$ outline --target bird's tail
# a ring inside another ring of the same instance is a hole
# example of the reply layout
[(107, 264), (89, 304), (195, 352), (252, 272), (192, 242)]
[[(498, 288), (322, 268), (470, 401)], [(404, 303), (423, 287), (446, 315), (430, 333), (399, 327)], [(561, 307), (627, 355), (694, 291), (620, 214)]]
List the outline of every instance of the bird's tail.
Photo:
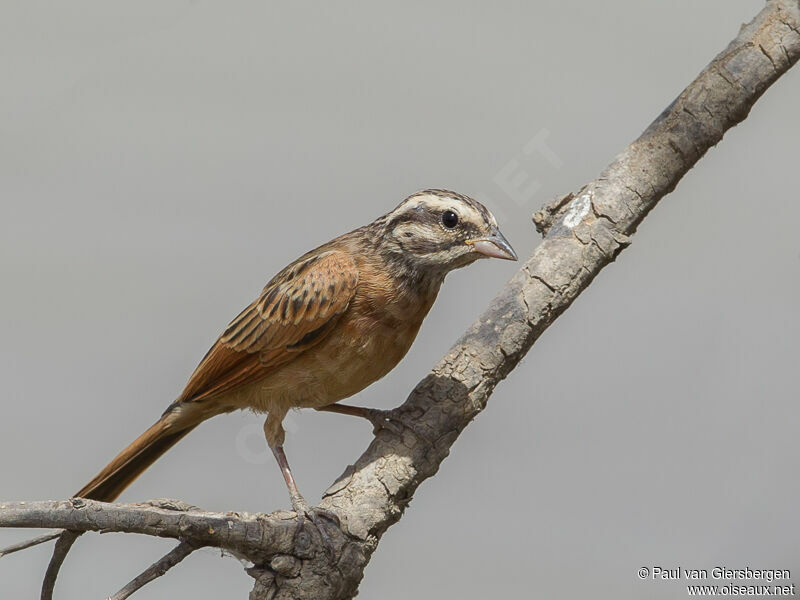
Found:
[(159, 420), (123, 450), (89, 482), (75, 494), (75, 497), (110, 502), (114, 500), (143, 472), (168, 450), (205, 419), (196, 411), (184, 406), (173, 405)]
[[(99, 473), (77, 493), (75, 497), (109, 502), (114, 500), (145, 470), (162, 455), (206, 418), (214, 415), (199, 409), (196, 405), (176, 402), (163, 414), (161, 418), (121, 452)], [(49, 600), (52, 596), (52, 590), (61, 565), (70, 547), (81, 533), (74, 531), (60, 530), (60, 531), (0, 549), (0, 557), (27, 548), (34, 546), (58, 537), (58, 542), (43, 582), (42, 598)]]

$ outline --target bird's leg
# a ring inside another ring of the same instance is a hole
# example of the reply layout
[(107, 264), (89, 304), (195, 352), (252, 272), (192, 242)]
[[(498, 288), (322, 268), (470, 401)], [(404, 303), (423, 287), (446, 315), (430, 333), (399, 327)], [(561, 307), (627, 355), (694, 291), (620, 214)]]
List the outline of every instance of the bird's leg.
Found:
[(303, 521), (306, 517), (315, 525), (330, 553), (333, 553), (333, 546), (330, 538), (321, 521), (324, 518), (334, 522), (338, 528), (340, 523), (338, 517), (330, 511), (316, 507), (311, 507), (301, 494), (297, 486), (283, 448), (285, 433), (281, 424), (282, 418), (278, 419), (271, 412), (264, 424), (265, 435), (267, 442), (275, 457), (285, 481), (290, 497), (293, 509), (297, 513), (299, 525), (298, 532), (302, 530)]
[(388, 429), (399, 435), (402, 431), (402, 427), (397, 423), (392, 420), (392, 411), (388, 410), (383, 410), (335, 403), (333, 404), (317, 408), (316, 410), (336, 413), (364, 418), (373, 424), (375, 434), (382, 428)]
[(373, 424), (373, 433), (377, 434), (379, 430), (386, 428), (398, 435), (402, 435), (402, 429), (406, 428), (410, 430), (428, 444), (433, 445), (426, 433), (414, 422), (403, 415), (399, 415), (396, 410), (383, 410), (335, 403), (330, 405), (317, 408), (318, 411), (324, 411), (364, 418)]
[(291, 502), (294, 510), (301, 517), (309, 515), (311, 511), (310, 507), (299, 491), (296, 484), (282, 445), (271, 447), (271, 448), (280, 468), (289, 492)]

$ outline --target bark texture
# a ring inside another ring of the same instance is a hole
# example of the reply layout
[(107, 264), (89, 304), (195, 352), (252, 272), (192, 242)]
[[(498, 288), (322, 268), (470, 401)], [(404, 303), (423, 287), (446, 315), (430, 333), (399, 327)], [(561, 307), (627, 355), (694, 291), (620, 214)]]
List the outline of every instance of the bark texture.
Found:
[(81, 500), (0, 504), (0, 527), (50, 527), (86, 531), (124, 531), (180, 539), (198, 546), (217, 546), (254, 563), (247, 571), (256, 580), (250, 600), (305, 599), (330, 600), (354, 597), (365, 568), (383, 533), (398, 520), (421, 482), (435, 474), (457, 437), (485, 406), (496, 385), (507, 376), (543, 332), (626, 246), (639, 223), (711, 146), (719, 142), (726, 131), (744, 119), (761, 94), (800, 58), (800, 0), (772, 0), (666, 109), (663, 113), (594, 180), (576, 192), (560, 197), (533, 216), (535, 224), (545, 239), (479, 318), (417, 386), (397, 412), (416, 426), (396, 433), (388, 429), (380, 430), (368, 448), (326, 491), (320, 506), (337, 514), (342, 524), (327, 527), (333, 544), (332, 556), (311, 524), (299, 528), (291, 512), (260, 515), (210, 513), (172, 501), (158, 501), (145, 505), (113, 505)]

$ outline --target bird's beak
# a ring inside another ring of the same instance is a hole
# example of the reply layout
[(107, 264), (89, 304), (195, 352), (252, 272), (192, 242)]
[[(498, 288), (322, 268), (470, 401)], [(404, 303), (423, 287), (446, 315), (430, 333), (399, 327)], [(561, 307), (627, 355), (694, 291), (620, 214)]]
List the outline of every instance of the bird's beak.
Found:
[(475, 251), (488, 257), (517, 261), (517, 255), (507, 240), (498, 229), (494, 229), (489, 236), (465, 241), (465, 243), (472, 246)]

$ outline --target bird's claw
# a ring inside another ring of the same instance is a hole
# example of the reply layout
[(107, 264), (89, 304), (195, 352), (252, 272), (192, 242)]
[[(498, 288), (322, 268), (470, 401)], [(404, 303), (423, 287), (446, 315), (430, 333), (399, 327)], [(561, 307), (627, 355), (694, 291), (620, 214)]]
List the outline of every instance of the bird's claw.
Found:
[(298, 538), (304, 531), (304, 524), (306, 519), (310, 520), (318, 532), (321, 538), (330, 559), (335, 558), (335, 550), (333, 542), (323, 522), (328, 521), (334, 523), (337, 528), (340, 526), (340, 521), (338, 516), (331, 511), (318, 507), (311, 507), (304, 499), (301, 498), (292, 500), (293, 508), (297, 515), (297, 521), (298, 525), (295, 535), (295, 542), (299, 542)]
[(411, 431), (418, 437), (429, 445), (433, 446), (432, 442), (425, 431), (415, 422), (403, 414), (401, 414), (396, 410), (366, 409), (364, 417), (373, 424), (373, 434), (377, 434), (382, 429), (387, 429), (400, 437), (404, 428)]

